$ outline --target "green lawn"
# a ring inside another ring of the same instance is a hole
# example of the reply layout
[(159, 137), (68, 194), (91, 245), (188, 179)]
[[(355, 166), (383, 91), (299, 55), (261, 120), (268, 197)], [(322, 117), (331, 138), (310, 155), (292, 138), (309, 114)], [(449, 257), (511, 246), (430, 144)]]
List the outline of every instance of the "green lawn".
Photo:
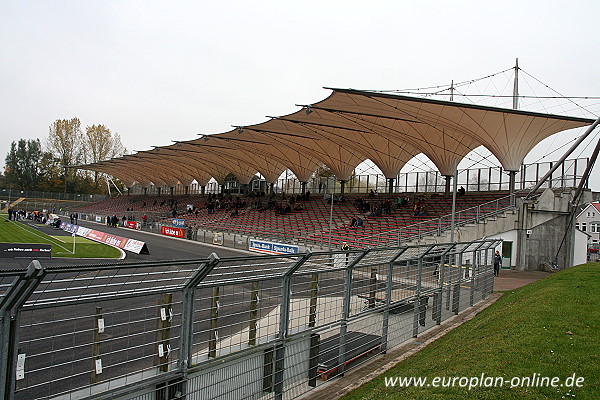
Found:
[[(52, 244), (52, 257), (91, 258), (119, 258), (122, 254), (118, 249), (77, 236), (74, 238), (71, 236), (50, 236), (18, 222), (8, 220), (6, 214), (0, 216), (0, 242), (7, 243), (43, 243)], [(73, 254), (73, 241), (75, 238), (75, 254)]]
[[(553, 398), (600, 399), (600, 290), (600, 263), (593, 263), (567, 269), (544, 279), (516, 290), (504, 293), (501, 298), (474, 318), (435, 341), (416, 354), (406, 359), (384, 374), (343, 397), (344, 400), (393, 399), (540, 399)], [(502, 377), (507, 380), (517, 377), (531, 377), (535, 373), (542, 377), (559, 377), (561, 383), (574, 374), (585, 379), (579, 388), (556, 387), (509, 387), (510, 383), (500, 387), (455, 388), (427, 387), (385, 387), (385, 377), (429, 377), (429, 384), (434, 377), (448, 378), (455, 377), (481, 377), (482, 372), (487, 377)]]

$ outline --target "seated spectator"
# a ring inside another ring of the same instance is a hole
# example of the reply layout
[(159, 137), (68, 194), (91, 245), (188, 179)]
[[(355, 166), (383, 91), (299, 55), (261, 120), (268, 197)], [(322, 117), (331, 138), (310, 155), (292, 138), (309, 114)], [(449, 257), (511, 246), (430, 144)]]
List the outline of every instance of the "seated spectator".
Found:
[(457, 194), (459, 196), (464, 196), (466, 192), (465, 188), (462, 186), (458, 189)]

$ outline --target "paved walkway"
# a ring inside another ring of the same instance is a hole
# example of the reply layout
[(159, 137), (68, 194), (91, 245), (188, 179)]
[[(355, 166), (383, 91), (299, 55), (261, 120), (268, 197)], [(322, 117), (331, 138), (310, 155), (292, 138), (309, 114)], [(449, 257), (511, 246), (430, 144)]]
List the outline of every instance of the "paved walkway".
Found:
[(551, 273), (542, 271), (527, 271), (505, 270), (501, 270), (499, 276), (494, 279), (494, 291), (504, 291), (513, 290), (520, 287), (551, 275)]
[(552, 273), (540, 271), (529, 271), (501, 270), (499, 276), (494, 281), (494, 289), (495, 293), (471, 308), (419, 335), (418, 340), (410, 340), (405, 344), (379, 357), (374, 357), (372, 362), (347, 372), (343, 377), (333, 379), (322, 385), (319, 389), (309, 392), (300, 398), (314, 400), (330, 400), (337, 399), (352, 390), (382, 374), (409, 356), (417, 352), (428, 344), (444, 335), (451, 330), (477, 315), (481, 311), (491, 305), (502, 295), (498, 292), (513, 290), (546, 277)]

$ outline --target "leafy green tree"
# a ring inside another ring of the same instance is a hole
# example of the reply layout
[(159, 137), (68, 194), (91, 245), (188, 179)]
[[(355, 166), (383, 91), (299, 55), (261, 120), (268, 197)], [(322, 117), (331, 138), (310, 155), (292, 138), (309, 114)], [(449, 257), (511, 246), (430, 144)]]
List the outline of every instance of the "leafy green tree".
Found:
[(11, 148), (5, 159), (5, 172), (7, 183), (14, 185), (22, 190), (35, 190), (39, 178), (40, 162), (42, 155), (41, 145), (39, 139), (33, 140), (27, 140), (21, 139), (17, 142), (13, 141), (11, 144)]

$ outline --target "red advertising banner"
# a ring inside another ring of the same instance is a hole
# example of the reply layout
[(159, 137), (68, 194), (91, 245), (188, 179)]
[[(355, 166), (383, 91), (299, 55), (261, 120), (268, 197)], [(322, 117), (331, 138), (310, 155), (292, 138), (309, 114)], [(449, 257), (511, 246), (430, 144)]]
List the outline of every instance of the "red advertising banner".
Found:
[(86, 237), (89, 239), (101, 242), (105, 242), (104, 241), (106, 234), (103, 232), (94, 230), (90, 230)]
[(183, 238), (185, 237), (185, 233), (184, 229), (172, 227), (165, 226), (161, 226), (161, 234), (174, 237)]
[(122, 237), (80, 226), (62, 223), (60, 227), (64, 230), (75, 233), (80, 236), (115, 247), (141, 254), (148, 254), (149, 252), (145, 243), (141, 241)]
[(103, 241), (104, 243), (114, 247), (124, 248), (125, 244), (128, 239), (122, 237), (116, 236), (107, 233)]
[(140, 229), (140, 223), (135, 221), (125, 221), (124, 223), (124, 227), (130, 228), (133, 229)]

